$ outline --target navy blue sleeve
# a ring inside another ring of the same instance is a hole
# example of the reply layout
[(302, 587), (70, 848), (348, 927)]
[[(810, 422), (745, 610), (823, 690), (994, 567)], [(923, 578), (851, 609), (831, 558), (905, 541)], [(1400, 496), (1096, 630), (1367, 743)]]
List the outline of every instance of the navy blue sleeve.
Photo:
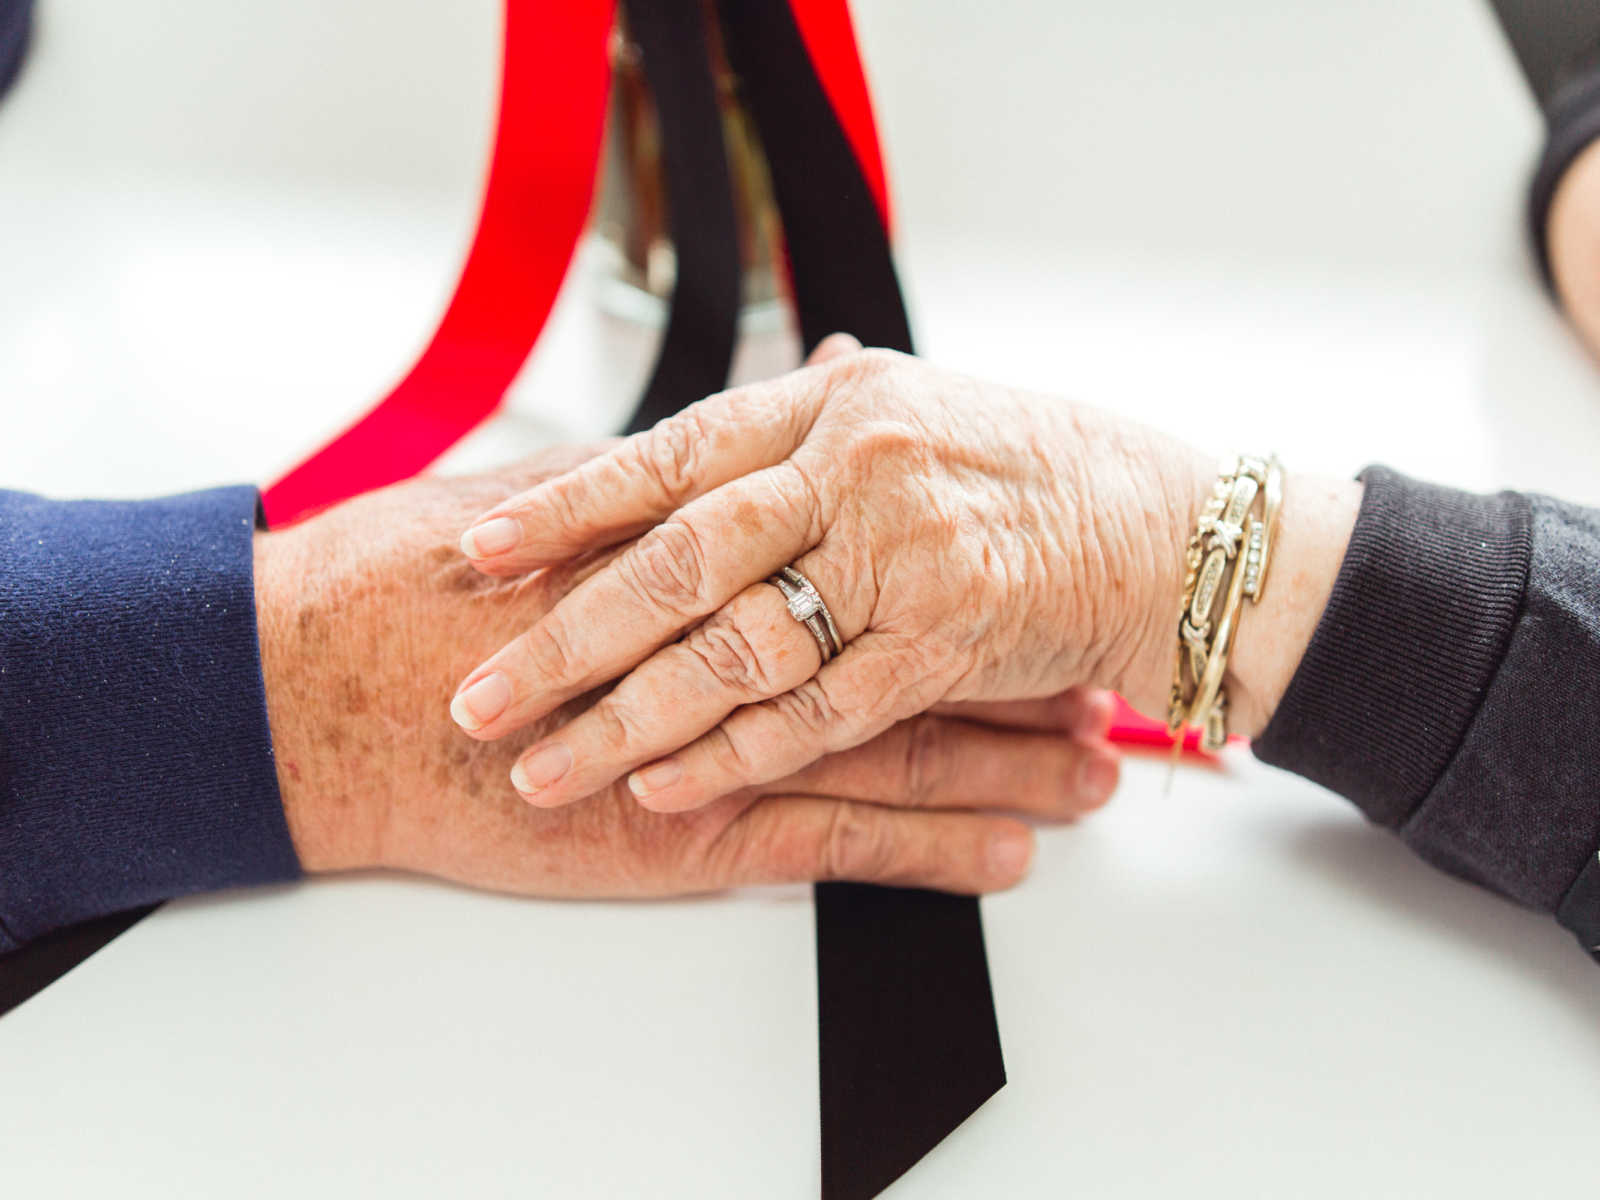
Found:
[(56, 501), (0, 490), (0, 953), (66, 924), (188, 893), (289, 879), (300, 873), (279, 796), (260, 665), (253, 586), (253, 538), (258, 502), (254, 488), (236, 487), (149, 501)]

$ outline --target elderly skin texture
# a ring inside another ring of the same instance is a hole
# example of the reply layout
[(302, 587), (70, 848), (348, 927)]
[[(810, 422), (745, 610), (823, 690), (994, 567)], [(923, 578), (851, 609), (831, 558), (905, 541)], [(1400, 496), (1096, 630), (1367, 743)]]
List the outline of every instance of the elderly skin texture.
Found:
[[(447, 706), (456, 682), (481, 657), (523, 631), (605, 558), (591, 558), (515, 579), (491, 579), (472, 569), (456, 545), (471, 515), (571, 465), (587, 453), (565, 449), (495, 476), (463, 480), (419, 480), (353, 501), (287, 531), (257, 534), (256, 561), (263, 665), (283, 799), (294, 842), (308, 871), (384, 866), (418, 871), (499, 890), (555, 896), (668, 894), (744, 883), (849, 877), (975, 891), (1010, 885), (1026, 870), (1031, 844), (1028, 828), (1011, 818), (959, 808), (1007, 808), (1063, 819), (1102, 802), (1109, 791), (1103, 734), (1063, 738), (1062, 730), (1083, 730), (1095, 698), (1075, 693), (995, 719), (1031, 728), (1020, 730), (936, 715), (901, 725), (873, 743), (824, 761), (801, 777), (720, 799), (700, 812), (671, 816), (644, 811), (619, 784), (559, 811), (538, 809), (520, 800), (507, 781), (517, 746), (469, 740), (449, 719)], [(1101, 786), (1085, 789), (1078, 782), (1090, 762), (1100, 768)], [(552, 717), (556, 720), (593, 702), (583, 696)]]

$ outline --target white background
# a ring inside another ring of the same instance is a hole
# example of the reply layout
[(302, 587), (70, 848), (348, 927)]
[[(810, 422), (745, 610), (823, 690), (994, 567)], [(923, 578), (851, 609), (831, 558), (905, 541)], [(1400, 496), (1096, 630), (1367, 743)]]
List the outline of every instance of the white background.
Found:
[[(858, 0), (858, 16), (891, 161), (902, 264), (924, 352), (949, 365), (1119, 407), (1223, 449), (1275, 445), (1293, 468), (1348, 472), (1376, 459), (1461, 486), (1527, 486), (1600, 503), (1600, 379), (1538, 289), (1523, 246), (1521, 201), (1540, 123), (1486, 6), (1451, 0), (1358, 0), (1328, 7), (1249, 0), (984, 5)], [(416, 880), (368, 876), (173, 905), (0, 1023), (0, 1193), (10, 1196), (343, 1195), (806, 1197), (817, 1192), (814, 967), (809, 893), (800, 888), (651, 905), (516, 902)], [(1118, 801), (1081, 827), (1046, 832), (1030, 883), (984, 906), (1009, 1086), (891, 1192), (895, 1197), (1583, 1194), (1600, 1106), (1600, 974), (1553, 923), (1429, 871), (1333, 797), (1235, 754), (1216, 772), (1185, 771), (1167, 796), (1160, 763), (1131, 763)], [(495, 102), (499, 5), (492, 0), (287, 0), (261, 6), (200, 0), (45, 0), (35, 56), (0, 116), (0, 482), (65, 495), (144, 494), (274, 475), (371, 402), (402, 372), (444, 305), (471, 230)], [(577, 276), (506, 417), (452, 457), (457, 466), (613, 426), (650, 355), (646, 341), (601, 376), (615, 339)]]

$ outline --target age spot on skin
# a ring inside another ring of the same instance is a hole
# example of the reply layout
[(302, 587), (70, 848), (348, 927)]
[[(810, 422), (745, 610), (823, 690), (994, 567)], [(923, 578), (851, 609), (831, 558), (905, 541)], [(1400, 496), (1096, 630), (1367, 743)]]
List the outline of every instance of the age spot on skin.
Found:
[(747, 500), (739, 504), (732, 518), (733, 522), (742, 533), (753, 535), (759, 534), (766, 526), (766, 521), (762, 507), (753, 501)]
[(367, 711), (370, 703), (369, 694), (359, 678), (354, 676), (345, 676), (340, 688), (340, 701), (343, 711), (352, 715), (358, 715)]

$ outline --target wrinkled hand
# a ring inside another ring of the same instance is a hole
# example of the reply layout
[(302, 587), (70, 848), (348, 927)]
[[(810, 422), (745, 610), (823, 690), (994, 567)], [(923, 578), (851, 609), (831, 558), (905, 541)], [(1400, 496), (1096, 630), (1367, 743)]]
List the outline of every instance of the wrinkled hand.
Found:
[[(979, 383), (887, 351), (862, 351), (846, 338), (788, 377), (711, 397), (576, 469), (489, 509), (461, 541), (479, 571), (514, 577), (644, 533), (466, 678), (451, 707), (457, 722), (479, 739), (501, 739), (598, 685), (623, 677), (606, 697), (580, 716), (555, 719), (512, 771), (516, 788), (537, 805), (561, 806), (623, 778), (645, 805), (660, 811), (688, 811), (738, 788), (768, 785), (826, 754), (850, 749), (943, 702), (1047, 697), (1084, 683), (1124, 688), (1160, 712), (1170, 668), (1170, 620), (1189, 515), (1209, 480), (1210, 463), (1174, 442), (1095, 410)], [(818, 587), (848, 647), (822, 668), (819, 647), (765, 578), (792, 563)]]
[[(515, 748), (471, 742), (446, 717), (452, 685), (480, 657), (544, 615), (578, 580), (594, 577), (607, 558), (580, 559), (530, 578), (499, 582), (477, 573), (458, 555), (457, 536), (471, 515), (580, 461), (569, 451), (542, 456), (513, 472), (470, 480), (420, 480), (351, 502), (294, 528), (257, 537), (257, 590), (267, 696), (284, 802), (294, 842), (308, 871), (387, 865), (501, 890), (551, 896), (648, 896), (765, 882), (847, 879), (979, 892), (1011, 885), (1026, 871), (1032, 848), (1030, 827), (991, 809), (1063, 818), (1076, 812), (1082, 792), (1070, 782), (1089, 766), (1114, 773), (1102, 699), (1080, 692), (1047, 704), (936, 715), (897, 725), (875, 741), (783, 779), (740, 790), (695, 813), (667, 817), (643, 811), (619, 786), (598, 785), (589, 803), (553, 812), (529, 807), (504, 785)], [(592, 705), (590, 697), (575, 699), (552, 723), (571, 719)]]

